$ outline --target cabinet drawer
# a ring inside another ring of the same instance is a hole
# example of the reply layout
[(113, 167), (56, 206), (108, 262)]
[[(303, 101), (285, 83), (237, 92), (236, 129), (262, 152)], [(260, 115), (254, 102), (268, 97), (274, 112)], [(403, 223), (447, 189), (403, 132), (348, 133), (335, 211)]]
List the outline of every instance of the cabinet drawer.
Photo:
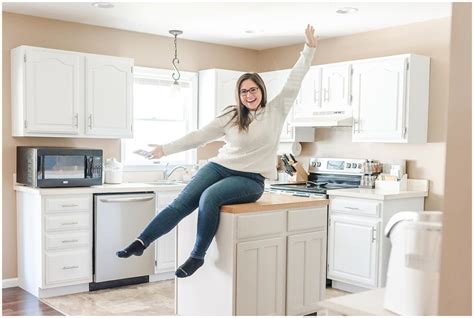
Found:
[(88, 230), (84, 232), (57, 234), (45, 234), (45, 246), (47, 250), (51, 250), (65, 248), (86, 247), (90, 245), (91, 234)]
[(51, 214), (47, 214), (45, 217), (45, 231), (70, 230), (75, 230), (86, 229), (90, 230), (90, 217), (88, 212), (86, 213), (73, 213)]
[(285, 232), (286, 217), (286, 210), (281, 212), (267, 212), (259, 214), (253, 215), (246, 215), (238, 216), (237, 221), (237, 238), (240, 239), (245, 238), (279, 234)]
[(85, 195), (83, 196), (69, 196), (53, 197), (49, 197), (45, 198), (45, 212), (54, 212), (77, 211), (88, 211), (92, 210), (92, 206), (91, 195)]
[(335, 211), (342, 212), (350, 214), (370, 216), (379, 217), (380, 208), (382, 203), (376, 201), (370, 200), (363, 200), (355, 198), (341, 198), (335, 197), (337, 198), (331, 198), (330, 205), (331, 211)]
[(288, 211), (288, 231), (294, 231), (311, 229), (318, 228), (326, 229), (327, 225), (327, 207), (322, 208), (318, 208), (299, 210), (292, 210)]
[(88, 248), (73, 252), (54, 252), (45, 254), (45, 284), (48, 285), (72, 282), (76, 283), (80, 281), (90, 282), (92, 277), (92, 253)]

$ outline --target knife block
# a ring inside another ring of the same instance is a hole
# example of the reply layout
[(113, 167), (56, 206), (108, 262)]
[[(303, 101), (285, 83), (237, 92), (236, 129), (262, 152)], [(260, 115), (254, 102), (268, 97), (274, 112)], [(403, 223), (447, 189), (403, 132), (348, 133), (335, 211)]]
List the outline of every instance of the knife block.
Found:
[(296, 172), (291, 176), (289, 180), (293, 182), (305, 182), (308, 180), (308, 176), (309, 174), (304, 168), (301, 163), (302, 162), (297, 162), (292, 165), (296, 170)]

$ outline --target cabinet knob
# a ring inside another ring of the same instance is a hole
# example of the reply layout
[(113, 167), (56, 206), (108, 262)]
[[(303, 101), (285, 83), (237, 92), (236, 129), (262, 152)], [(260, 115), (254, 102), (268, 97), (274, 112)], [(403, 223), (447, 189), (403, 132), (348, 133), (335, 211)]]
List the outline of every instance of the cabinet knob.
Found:
[(88, 124), (89, 128), (92, 128), (92, 114), (89, 114), (88, 118), (89, 120), (89, 126)]
[(78, 113), (76, 113), (74, 117), (75, 119), (75, 126), (77, 129), (79, 125), (78, 120)]

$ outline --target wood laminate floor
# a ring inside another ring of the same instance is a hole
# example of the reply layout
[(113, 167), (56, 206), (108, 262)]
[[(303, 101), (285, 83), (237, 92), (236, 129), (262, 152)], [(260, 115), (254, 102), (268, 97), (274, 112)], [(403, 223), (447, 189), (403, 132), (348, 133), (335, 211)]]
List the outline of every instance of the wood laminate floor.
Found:
[(37, 298), (18, 287), (14, 287), (12, 288), (8, 288), (2, 289), (2, 316), (64, 316), (60, 313), (47, 305), (43, 303)]

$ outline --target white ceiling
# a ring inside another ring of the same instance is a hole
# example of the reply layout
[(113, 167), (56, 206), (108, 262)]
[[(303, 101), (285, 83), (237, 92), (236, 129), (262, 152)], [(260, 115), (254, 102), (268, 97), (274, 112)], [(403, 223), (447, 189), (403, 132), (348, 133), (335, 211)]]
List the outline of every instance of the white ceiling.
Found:
[[(394, 26), (441, 18), (451, 16), (451, 3), (447, 2), (398, 3), (378, 2), (367, 3), (349, 2), (272, 2), (268, 1), (236, 2), (225, 1), (215, 2), (193, 2), (176, 1), (172, 2), (113, 2), (116, 7), (109, 9), (101, 9), (93, 7), (90, 2), (3, 2), (3, 11), (100, 26), (167, 36), (170, 29), (180, 29), (185, 32), (179, 38), (259, 50), (304, 42), (304, 28), (308, 22), (314, 25), (321, 39), (357, 33)], [(338, 14), (334, 11), (342, 7), (355, 7), (359, 9), (357, 13), (349, 15)], [(259, 33), (247, 34), (247, 30), (255, 30)]]

